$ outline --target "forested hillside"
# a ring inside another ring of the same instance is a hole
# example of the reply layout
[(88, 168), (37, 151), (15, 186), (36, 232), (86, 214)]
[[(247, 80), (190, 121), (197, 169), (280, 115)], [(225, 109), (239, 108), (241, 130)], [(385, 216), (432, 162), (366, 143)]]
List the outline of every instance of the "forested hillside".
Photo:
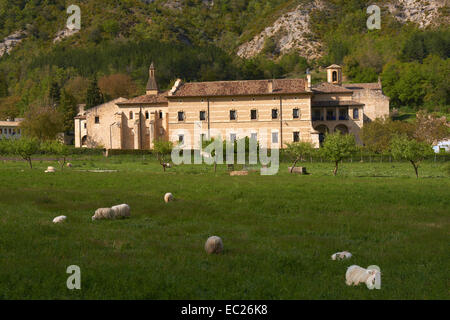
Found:
[[(365, 9), (374, 1), (362, 0), (214, 0), (175, 0), (171, 1), (131, 0), (74, 1), (81, 9), (81, 31), (74, 33), (65, 31), (67, 2), (62, 0), (0, 0), (0, 107), (0, 118), (22, 116), (34, 107), (58, 105), (63, 112), (71, 110), (65, 118), (70, 119), (75, 103), (86, 103), (87, 88), (99, 88), (105, 101), (120, 96), (129, 97), (142, 94), (151, 60), (155, 62), (158, 83), (162, 89), (168, 88), (177, 77), (189, 81), (199, 81), (303, 76), (307, 68), (313, 69), (315, 82), (323, 79), (322, 68), (333, 63), (343, 64), (347, 82), (374, 82), (381, 76), (385, 91), (390, 96), (393, 107), (423, 108), (447, 113), (450, 100), (448, 75), (450, 70), (450, 34), (448, 20), (448, 6), (437, 6), (433, 12), (433, 23), (420, 23), (432, 16), (416, 14), (412, 19), (398, 19), (409, 14), (394, 12), (405, 9), (409, 0), (397, 0), (382, 2), (382, 30), (367, 30), (366, 23), (368, 16)], [(263, 44), (259, 51), (246, 57), (237, 55), (239, 48), (264, 35)], [(288, 24), (292, 18), (305, 27), (304, 33), (278, 24), (284, 17)], [(314, 55), (306, 54), (302, 47), (316, 43)], [(277, 30), (269, 34), (265, 30)], [(295, 39), (291, 43), (283, 39)], [(442, 3), (436, 0), (427, 3)], [(387, 2), (395, 7), (386, 7)]]

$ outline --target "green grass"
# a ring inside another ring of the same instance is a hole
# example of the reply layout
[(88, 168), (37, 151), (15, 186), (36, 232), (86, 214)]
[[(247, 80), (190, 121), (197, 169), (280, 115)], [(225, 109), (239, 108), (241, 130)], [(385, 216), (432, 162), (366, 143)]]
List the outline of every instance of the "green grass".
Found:
[[(333, 177), (331, 163), (304, 163), (311, 175), (305, 176), (290, 175), (284, 163), (277, 176), (260, 176), (256, 171), (245, 177), (229, 177), (224, 166), (219, 166), (217, 175), (210, 166), (185, 165), (172, 168), (165, 173), (153, 159), (127, 156), (118, 156), (108, 159), (97, 157), (73, 160), (74, 167), (46, 175), (43, 170), (56, 162), (35, 161), (33, 171), (23, 162), (0, 162), (0, 299), (448, 299), (450, 180), (444, 168), (446, 163), (424, 163), (421, 168), (421, 178), (416, 180), (412, 167), (406, 163), (343, 163), (339, 176)], [(380, 266), (382, 273), (382, 290), (369, 290), (363, 285), (348, 288), (344, 281), (346, 268), (354, 263), (364, 267), (374, 264)], [(130, 220), (90, 221), (95, 209), (127, 202), (133, 211)], [(224, 242), (225, 249), (222, 255), (207, 256), (203, 248), (205, 240), (211, 235), (220, 235)], [(81, 267), (81, 290), (68, 290), (66, 268), (74, 264)], [(354, 256), (348, 261), (330, 261), (331, 253), (349, 250)], [(112, 173), (99, 173), (80, 171), (93, 168), (118, 169)], [(165, 205), (163, 198), (164, 192), (172, 192), (177, 200)], [(52, 218), (62, 214), (69, 218), (63, 224), (53, 225)]]

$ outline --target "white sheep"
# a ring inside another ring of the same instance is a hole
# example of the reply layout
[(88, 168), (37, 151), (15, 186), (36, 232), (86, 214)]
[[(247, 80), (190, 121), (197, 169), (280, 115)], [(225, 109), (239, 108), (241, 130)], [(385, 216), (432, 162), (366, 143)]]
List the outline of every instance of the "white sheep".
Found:
[(332, 260), (337, 260), (348, 259), (352, 257), (352, 255), (351, 253), (347, 251), (342, 251), (344, 252), (338, 252), (333, 254), (331, 257)]
[(112, 209), (110, 208), (100, 208), (98, 209), (97, 209), (92, 217), (92, 220), (108, 219), (112, 219), (113, 215)]
[(64, 219), (65, 221), (67, 217), (63, 215), (59, 216), (58, 216), (53, 219), (53, 223), (60, 223), (64, 221)]
[(52, 166), (48, 166), (47, 170), (45, 170), (45, 173), (50, 173), (55, 172), (55, 168)]
[(217, 236), (212, 236), (208, 238), (205, 244), (205, 251), (209, 254), (218, 254), (222, 252), (223, 250), (223, 243), (221, 238)]
[(70, 162), (65, 165), (68, 167), (72, 167), (72, 164)]
[(171, 201), (173, 201), (173, 197), (172, 193), (166, 193), (164, 196), (164, 201), (167, 203)]
[(353, 285), (357, 285), (361, 283), (366, 283), (367, 289), (380, 289), (381, 283), (381, 272), (377, 266), (370, 266), (366, 269), (356, 265), (353, 265), (347, 268), (346, 275), (346, 283), (348, 286)]
[(130, 207), (126, 204), (120, 204), (122, 205), (117, 205), (110, 208), (101, 208), (97, 209), (92, 217), (92, 220), (109, 219), (114, 219), (119, 218), (130, 217)]
[(130, 217), (130, 209), (129, 205), (125, 204), (121, 204), (111, 207), (111, 208), (113, 212), (113, 218), (121, 218)]

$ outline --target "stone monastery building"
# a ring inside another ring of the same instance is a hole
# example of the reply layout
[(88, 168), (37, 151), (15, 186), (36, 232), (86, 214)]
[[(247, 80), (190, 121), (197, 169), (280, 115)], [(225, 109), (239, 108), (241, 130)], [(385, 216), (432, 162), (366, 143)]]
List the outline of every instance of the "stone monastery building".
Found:
[(354, 134), (359, 144), (359, 131), (366, 122), (389, 114), (389, 98), (383, 94), (381, 83), (342, 84), (342, 67), (333, 64), (327, 68), (327, 82), (312, 86), (310, 74), (304, 79), (249, 80), (184, 83), (178, 79), (170, 91), (160, 92), (155, 77), (155, 69), (152, 62), (149, 71), (149, 77), (145, 95), (130, 99), (120, 98), (92, 108), (88, 110), (81, 110), (75, 119), (75, 147), (101, 147), (109, 149), (152, 149), (154, 141), (161, 139), (182, 143), (185, 148), (197, 148), (201, 138), (220, 137), (225, 140), (241, 139), (246, 136), (258, 139), (260, 145), (270, 148), (282, 148), (288, 143), (295, 141), (310, 141), (318, 148), (323, 139), (325, 133), (337, 131)]

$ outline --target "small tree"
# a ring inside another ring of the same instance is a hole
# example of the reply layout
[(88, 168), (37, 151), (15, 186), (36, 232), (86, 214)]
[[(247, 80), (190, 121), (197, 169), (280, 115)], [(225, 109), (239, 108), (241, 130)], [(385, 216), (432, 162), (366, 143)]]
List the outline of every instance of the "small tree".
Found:
[(11, 149), (13, 153), (20, 156), (29, 163), (30, 169), (32, 169), (32, 161), (31, 156), (37, 153), (40, 149), (40, 144), (38, 138), (22, 137), (18, 139), (11, 140)]
[(314, 151), (314, 146), (309, 142), (294, 142), (292, 143), (287, 143), (287, 147), (286, 152), (290, 155), (294, 157), (294, 161), (290, 171), (292, 173), (295, 166), (297, 162), (302, 160), (306, 157), (312, 155)]
[[(216, 153), (216, 148), (214, 147), (209, 153), (209, 154), (214, 160), (214, 172), (216, 173), (217, 164)], [(214, 138), (212, 138), (208, 140), (202, 140), (202, 150), (206, 149), (210, 145), (215, 143), (214, 140), (215, 142)]]
[(399, 160), (404, 159), (410, 162), (414, 168), (417, 179), (418, 177), (418, 170), (420, 162), (428, 156), (432, 155), (433, 151), (432, 146), (424, 142), (420, 142), (414, 139), (411, 139), (405, 136), (397, 136), (393, 138), (390, 148), (392, 155), (394, 159)]
[(97, 79), (95, 76), (90, 82), (86, 94), (86, 109), (88, 109), (104, 103), (104, 98), (102, 93), (98, 86)]
[(51, 140), (53, 141), (47, 141), (41, 144), (41, 150), (47, 153), (56, 155), (62, 158), (62, 160), (58, 160), (59, 163), (61, 167), (61, 169), (63, 169), (66, 162), (67, 157), (70, 153), (70, 149), (68, 146), (61, 142), (56, 140)]
[(0, 156), (4, 156), (10, 154), (12, 152), (11, 147), (10, 141), (7, 139), (1, 139), (0, 137)]
[(173, 147), (173, 143), (170, 141), (159, 140), (154, 142), (154, 152), (156, 152), (158, 160), (163, 168), (164, 171), (166, 171), (167, 164), (165, 160), (165, 157), (171, 154)]
[(335, 167), (332, 174), (336, 175), (338, 171), (338, 167), (339, 163), (342, 159), (351, 155), (358, 150), (357, 149), (354, 136), (350, 134), (332, 133), (334, 134), (327, 134), (324, 141), (322, 151), (324, 156), (331, 161), (335, 162)]

